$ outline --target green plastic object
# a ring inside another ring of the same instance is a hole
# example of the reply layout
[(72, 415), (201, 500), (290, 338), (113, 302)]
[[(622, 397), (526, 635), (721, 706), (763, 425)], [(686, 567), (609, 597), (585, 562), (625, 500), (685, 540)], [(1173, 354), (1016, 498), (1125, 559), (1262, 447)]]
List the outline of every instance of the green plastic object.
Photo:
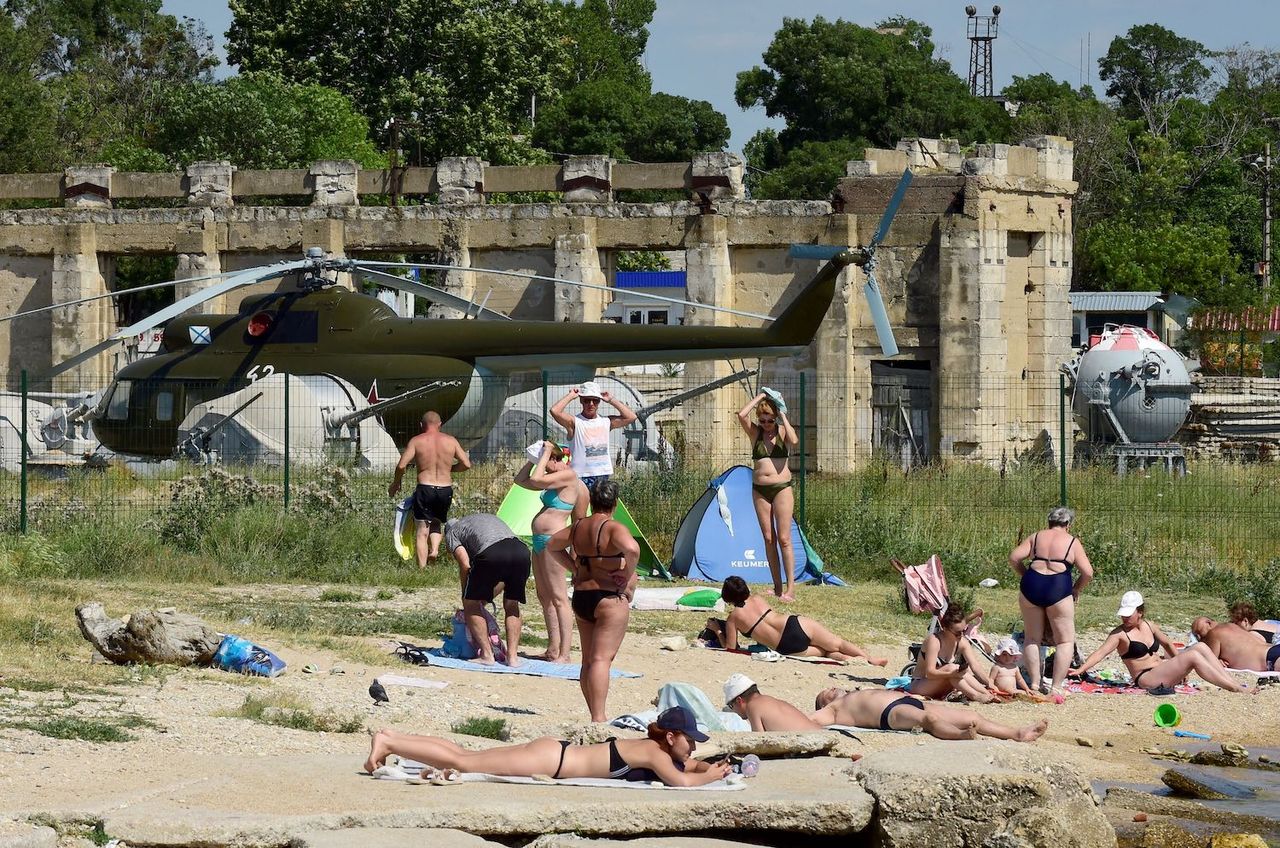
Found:
[(1179, 726), (1182, 717), (1180, 712), (1174, 704), (1166, 702), (1157, 706), (1154, 713), (1154, 721), (1156, 725), (1162, 728), (1169, 728)]
[(707, 588), (692, 591), (677, 600), (677, 605), (694, 608), (712, 609), (720, 599), (720, 590)]

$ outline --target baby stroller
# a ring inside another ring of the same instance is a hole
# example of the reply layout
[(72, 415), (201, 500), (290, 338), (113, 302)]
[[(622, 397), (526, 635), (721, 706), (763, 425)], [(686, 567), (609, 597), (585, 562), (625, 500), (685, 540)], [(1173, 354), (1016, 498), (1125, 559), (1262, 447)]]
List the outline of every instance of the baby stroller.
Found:
[[(911, 613), (931, 615), (931, 622), (927, 632), (932, 635), (939, 627), (939, 618), (949, 606), (949, 595), (944, 571), (939, 557), (935, 553), (922, 565), (908, 566), (896, 558), (891, 559), (892, 566), (902, 574), (904, 582), (904, 600)], [(966, 620), (968, 626), (965, 635), (984, 658), (994, 663), (992, 645), (978, 632), (983, 618), (982, 609), (972, 611)], [(908, 647), (910, 661), (900, 672), (901, 676), (912, 676), (921, 655), (922, 643), (914, 643)]]

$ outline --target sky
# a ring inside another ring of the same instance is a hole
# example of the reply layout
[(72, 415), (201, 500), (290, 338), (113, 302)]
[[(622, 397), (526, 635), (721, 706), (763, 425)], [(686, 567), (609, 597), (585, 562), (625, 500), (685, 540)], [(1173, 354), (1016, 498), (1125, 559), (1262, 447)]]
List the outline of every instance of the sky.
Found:
[[(658, 0), (645, 59), (655, 90), (710, 102), (727, 116), (732, 133), (729, 149), (738, 150), (757, 131), (766, 126), (781, 127), (760, 108), (743, 111), (733, 99), (737, 72), (763, 63), (761, 57), (785, 17), (843, 19), (868, 26), (898, 13), (930, 25), (938, 55), (948, 60), (960, 77), (967, 77), (969, 53), (963, 0), (754, 0)], [(1097, 61), (1112, 40), (1136, 24), (1157, 23), (1217, 51), (1250, 42), (1253, 46), (1280, 50), (1280, 0), (1225, 0), (1223, 7), (1185, 0), (1004, 0), (993, 54), (994, 90), (999, 91), (1014, 77), (1047, 72), (1074, 85), (1091, 84), (1100, 96), (1105, 88), (1097, 80)], [(232, 16), (224, 0), (163, 0), (164, 12), (202, 20), (220, 48)], [(979, 14), (990, 14), (991, 5), (978, 5)], [(218, 72), (221, 77), (236, 71), (224, 65)]]

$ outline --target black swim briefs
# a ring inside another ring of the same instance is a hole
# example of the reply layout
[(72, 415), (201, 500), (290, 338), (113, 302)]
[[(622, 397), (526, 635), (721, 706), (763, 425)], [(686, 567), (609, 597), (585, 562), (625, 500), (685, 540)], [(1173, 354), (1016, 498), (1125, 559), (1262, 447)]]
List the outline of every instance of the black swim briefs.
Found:
[(530, 550), (518, 539), (510, 538), (496, 542), (471, 559), (471, 567), (463, 593), (463, 599), (487, 603), (493, 601), (497, 584), (503, 584), (503, 600), (526, 603), (526, 585), (530, 572)]
[(447, 519), (448, 512), (450, 508), (453, 494), (452, 486), (437, 486), (422, 484), (418, 484), (413, 495), (413, 515), (415, 520), (444, 524)]

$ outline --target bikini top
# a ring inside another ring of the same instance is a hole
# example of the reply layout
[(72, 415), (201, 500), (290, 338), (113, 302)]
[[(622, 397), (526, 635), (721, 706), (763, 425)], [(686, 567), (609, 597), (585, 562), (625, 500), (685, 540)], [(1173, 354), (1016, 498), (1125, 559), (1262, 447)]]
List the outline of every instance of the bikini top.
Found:
[[(944, 660), (940, 655), (936, 659), (936, 667), (939, 668), (949, 664), (963, 662), (964, 657), (961, 651), (963, 643), (967, 637), (961, 636), (957, 639), (956, 646), (950, 658)], [(939, 644), (941, 648), (941, 640), (939, 636)]]
[(548, 489), (543, 491), (540, 496), (543, 506), (552, 509), (567, 511), (571, 511), (575, 505), (564, 501), (560, 498), (557, 491)]
[(758, 428), (756, 438), (753, 444), (752, 457), (756, 460), (765, 458), (780, 459), (787, 459), (790, 454), (789, 447), (779, 430), (771, 449), (765, 445), (763, 430)]
[[(661, 781), (656, 772), (646, 767), (632, 767), (623, 759), (617, 749), (616, 738), (611, 737), (607, 741), (609, 745), (609, 776), (635, 782), (648, 782)], [(673, 760), (673, 765), (680, 771), (684, 771), (684, 764)]]
[(1067, 571), (1071, 571), (1073, 567), (1073, 563), (1066, 559), (1067, 556), (1074, 545), (1076, 538), (1072, 537), (1068, 547), (1061, 558), (1054, 558), (1044, 557), (1037, 555), (1036, 550), (1038, 536), (1038, 532), (1033, 538), (1030, 561), (1040, 561), (1048, 563), (1059, 563), (1063, 565)]
[[(589, 567), (589, 560), (610, 559), (617, 559), (625, 556), (621, 552), (612, 554), (606, 554), (600, 553), (601, 545), (601, 537), (603, 530), (608, 524), (612, 522), (612, 519), (607, 519), (598, 525), (596, 537), (595, 546), (597, 553), (593, 554), (578, 554), (577, 559), (581, 567)], [(577, 548), (576, 541), (573, 547)], [(574, 532), (576, 535), (576, 526)]]
[(1156, 655), (1159, 650), (1158, 641), (1153, 632), (1152, 638), (1153, 640), (1150, 645), (1131, 639), (1129, 646), (1124, 653), (1120, 654), (1120, 658), (1126, 660), (1134, 660)]
[(756, 628), (772, 610), (770, 609), (766, 609), (757, 620), (749, 629), (746, 630), (741, 634), (745, 637), (750, 637), (753, 632)]

